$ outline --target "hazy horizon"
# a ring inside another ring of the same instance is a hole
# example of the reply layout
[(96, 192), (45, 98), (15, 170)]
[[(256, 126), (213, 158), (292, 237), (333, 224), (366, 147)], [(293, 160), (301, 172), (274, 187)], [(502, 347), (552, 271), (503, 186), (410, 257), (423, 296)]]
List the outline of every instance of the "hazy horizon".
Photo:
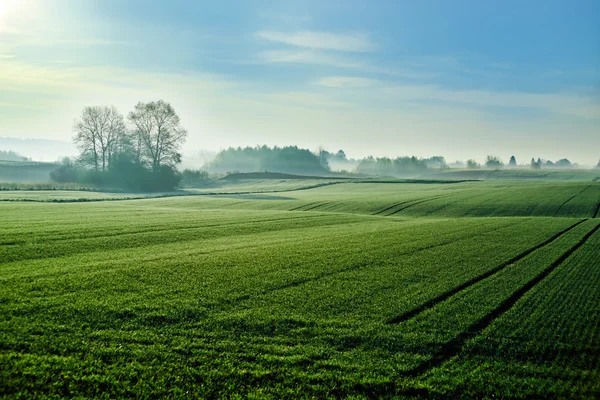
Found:
[(520, 164), (537, 157), (553, 160), (565, 158), (586, 166), (596, 165), (600, 155), (600, 3), (592, 1), (483, 3), (474, 1), (380, 2), (375, 8), (365, 1), (337, 2), (222, 2), (212, 4), (177, 1), (166, 3), (144, 1), (0, 0), (0, 137), (39, 138), (71, 142), (73, 121), (87, 105), (115, 105), (126, 115), (138, 101), (165, 99), (174, 106), (190, 136), (183, 149), (187, 156), (204, 149), (215, 151), (231, 146), (292, 145), (315, 150), (320, 146), (331, 151), (344, 150), (349, 157), (382, 156), (444, 156), (448, 162), (473, 158), (481, 162), (488, 155), (496, 155), (506, 163), (512, 154)]

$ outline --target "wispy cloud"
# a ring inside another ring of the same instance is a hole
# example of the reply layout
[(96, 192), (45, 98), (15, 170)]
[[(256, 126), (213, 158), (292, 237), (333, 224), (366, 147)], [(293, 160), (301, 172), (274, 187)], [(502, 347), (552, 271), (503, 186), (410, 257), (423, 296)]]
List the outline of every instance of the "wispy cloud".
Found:
[(188, 95), (203, 93), (213, 94), (234, 88), (237, 82), (230, 81), (219, 75), (202, 73), (187, 73), (183, 72), (175, 73), (153, 73), (113, 67), (74, 67), (66, 65), (33, 65), (10, 60), (0, 64), (0, 93), (7, 96), (19, 93), (36, 93), (36, 96), (49, 101), (49, 105), (53, 106), (61, 100), (70, 101), (96, 98), (95, 102), (102, 98), (111, 98), (115, 101), (142, 96), (146, 96), (153, 93), (158, 94), (162, 93)]
[(262, 101), (274, 102), (278, 104), (285, 104), (289, 106), (328, 107), (345, 107), (350, 106), (350, 104), (325, 97), (315, 93), (307, 92), (283, 92), (260, 95), (257, 100)]
[(361, 68), (363, 64), (336, 55), (332, 55), (325, 52), (313, 50), (268, 50), (258, 54), (260, 60), (269, 63), (287, 63), (310, 64), (333, 66), (343, 68)]
[[(591, 122), (600, 120), (600, 96), (576, 92), (556, 92), (542, 93), (518, 91), (470, 90), (451, 89), (441, 85), (425, 84), (402, 84), (386, 82), (370, 78), (353, 76), (326, 76), (312, 83), (326, 87), (339, 89), (338, 95), (343, 96), (347, 103), (363, 109), (408, 109), (415, 110), (425, 108), (429, 110), (441, 107), (456, 110), (472, 111), (489, 115), (497, 114), (517, 109), (543, 111), (546, 118), (559, 116)], [(343, 89), (350, 89), (361, 90), (361, 93), (344, 94)]]
[(335, 76), (334, 76), (322, 78), (315, 82), (316, 85), (328, 87), (333, 88), (360, 88), (371, 87), (379, 84), (379, 81), (374, 79), (362, 77)]
[(0, 59), (8, 59), (16, 57), (14, 56), (16, 55), (8, 54), (0, 54)]
[(554, 114), (571, 116), (588, 119), (600, 119), (600, 97), (566, 92), (544, 93), (518, 92), (511, 91), (467, 90), (451, 90), (438, 85), (395, 85), (380, 89), (380, 94), (387, 94), (398, 100), (412, 101), (419, 100), (430, 100), (445, 103), (461, 104), (468, 106), (541, 109)]
[(317, 50), (269, 50), (258, 53), (258, 57), (261, 62), (272, 63), (306, 64), (330, 66), (345, 69), (349, 69), (358, 70), (374, 74), (378, 74), (413, 79), (429, 79), (439, 76), (440, 73), (410, 68), (404, 68), (392, 66), (380, 66), (364, 61), (353, 59), (329, 52)]
[(261, 31), (256, 34), (259, 38), (270, 41), (300, 47), (314, 49), (332, 50), (350, 52), (367, 52), (375, 50), (376, 46), (369, 40), (367, 36), (361, 33), (347, 34), (336, 34), (328, 32), (304, 31), (295, 32), (291, 33), (274, 31)]
[(79, 38), (77, 39), (59, 39), (37, 40), (35, 44), (42, 46), (81, 46), (85, 47), (98, 46), (134, 46), (138, 44), (130, 41), (115, 40), (111, 40), (96, 38)]

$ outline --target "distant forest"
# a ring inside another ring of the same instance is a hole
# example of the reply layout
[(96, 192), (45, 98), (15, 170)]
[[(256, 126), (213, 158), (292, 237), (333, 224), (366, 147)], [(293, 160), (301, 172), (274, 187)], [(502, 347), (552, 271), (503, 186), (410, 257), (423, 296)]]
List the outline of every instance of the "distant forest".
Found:
[(204, 166), (206, 170), (213, 173), (244, 172), (277, 172), (293, 174), (320, 174), (331, 171), (327, 159), (323, 154), (315, 154), (308, 150), (299, 148), (297, 146), (277, 147), (272, 148), (266, 146), (229, 148), (216, 154), (213, 160)]
[(533, 157), (520, 163), (512, 155), (506, 164), (498, 157), (490, 155), (481, 164), (472, 159), (448, 163), (442, 155), (425, 158), (404, 156), (395, 158), (370, 156), (360, 159), (349, 158), (342, 149), (332, 152), (322, 149), (313, 151), (296, 146), (270, 147), (265, 145), (252, 147), (231, 147), (216, 153), (200, 152), (190, 157), (189, 165), (178, 150), (187, 133), (179, 124), (179, 118), (169, 103), (159, 101), (139, 104), (128, 116), (129, 128), (125, 123), (123, 115), (113, 107), (99, 106), (85, 108), (80, 119), (76, 120), (74, 141), (81, 153), (76, 157), (63, 159), (59, 164), (39, 163), (39, 168), (30, 167), (27, 173), (17, 171), (17, 164), (32, 160), (14, 151), (0, 149), (0, 161), (8, 161), (12, 165), (4, 165), (0, 177), (7, 181), (25, 179), (42, 181), (48, 175), (52, 181), (63, 183), (74, 183), (134, 191), (169, 191), (181, 186), (200, 187), (210, 183), (218, 175), (261, 172), (278, 173), (300, 176), (371, 176), (409, 178), (424, 176), (448, 169), (486, 169), (490, 170), (513, 169), (561, 169), (576, 168), (580, 166), (565, 158), (554, 161)]
[(30, 161), (30, 159), (16, 152), (10, 150), (6, 151), (0, 150), (0, 160), (5, 161)]
[(399, 157), (395, 159), (367, 157), (361, 160), (348, 159), (342, 149), (334, 153), (323, 150), (314, 153), (309, 150), (300, 148), (296, 146), (276, 147), (269, 147), (265, 145), (254, 147), (231, 147), (216, 154), (213, 160), (206, 164), (204, 169), (212, 173), (251, 172), (277, 172), (293, 174), (310, 175), (334, 172), (355, 173), (366, 175), (392, 175), (421, 172), (431, 169), (449, 168), (444, 158), (440, 156), (423, 159), (419, 159), (415, 157)]
[[(271, 147), (264, 145), (253, 147), (231, 147), (216, 154), (210, 162), (206, 163), (203, 169), (209, 173), (264, 172), (274, 172), (305, 175), (320, 175), (333, 172), (350, 173), (373, 176), (408, 176), (427, 173), (429, 171), (448, 169), (450, 165), (443, 156), (435, 156), (428, 158), (418, 158), (414, 156), (398, 157), (394, 158), (369, 156), (359, 160), (348, 158), (343, 150), (332, 152), (321, 149), (315, 152), (295, 146)], [(452, 168), (480, 169), (529, 168), (533, 169), (550, 168), (566, 168), (579, 167), (566, 159), (561, 159), (554, 162), (533, 157), (530, 162), (519, 164), (514, 156), (510, 157), (508, 164), (504, 164), (498, 157), (489, 155), (482, 165), (471, 159), (465, 162), (457, 161), (452, 164)]]

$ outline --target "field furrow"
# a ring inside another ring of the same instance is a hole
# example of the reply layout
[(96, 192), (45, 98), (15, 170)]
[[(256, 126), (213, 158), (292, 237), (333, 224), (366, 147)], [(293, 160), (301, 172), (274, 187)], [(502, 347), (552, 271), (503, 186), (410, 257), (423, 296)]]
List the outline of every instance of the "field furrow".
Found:
[(392, 318), (388, 323), (396, 324), (407, 320), (428, 309), (458, 293), (483, 280), (526, 257), (533, 252), (551, 243), (586, 220), (581, 220), (554, 235), (548, 239), (528, 249), (509, 260), (489, 270), (482, 274), (477, 276), (450, 290), (445, 292), (438, 296), (428, 301), (409, 311)]
[(576, 197), (580, 195), (592, 186), (593, 185), (588, 185), (580, 192), (575, 194), (569, 198), (558, 207), (556, 211), (555, 216), (559, 215), (561, 209), (568, 203)]
[[(565, 241), (574, 243), (567, 246), (562, 244), (548, 254), (541, 254), (537, 257), (550, 260), (559, 255), (544, 268), (528, 268), (517, 264), (505, 276), (501, 276), (494, 282), (482, 282), (481, 286), (459, 298), (449, 298), (448, 304), (441, 306), (439, 310), (433, 309), (419, 320), (415, 321), (414, 325), (432, 324), (442, 330), (440, 335), (436, 335), (436, 342), (441, 337), (447, 336), (457, 328), (446, 329), (442, 327), (447, 327), (454, 322), (461, 329), (460, 333), (448, 341), (441, 344), (427, 361), (405, 373), (411, 376), (417, 376), (440, 366), (460, 353), (467, 342), (479, 335), (499, 317), (508, 311), (526, 294), (564, 262), (577, 250), (585, 244), (600, 228), (600, 224), (596, 224), (581, 237), (576, 240)], [(489, 293), (489, 297), (479, 304), (469, 307), (465, 305), (473, 300), (483, 292)], [(458, 308), (462, 309), (442, 322), (440, 316)], [(540, 264), (533, 255), (533, 259), (528, 260), (530, 265), (536, 266)], [(494, 306), (489, 311), (482, 313), (487, 307)]]
[[(497, 318), (479, 335), (466, 343), (460, 355), (429, 373), (429, 381), (436, 386), (442, 385), (455, 397), (462, 393), (477, 392), (488, 397), (492, 392), (507, 397), (527, 398), (541, 397), (550, 392), (560, 398), (597, 398), (600, 391), (600, 298), (600, 264), (597, 259), (600, 246), (600, 230), (596, 229), (594, 234), (543, 280), (530, 290), (509, 310)], [(454, 381), (450, 380), (449, 376), (462, 377)]]

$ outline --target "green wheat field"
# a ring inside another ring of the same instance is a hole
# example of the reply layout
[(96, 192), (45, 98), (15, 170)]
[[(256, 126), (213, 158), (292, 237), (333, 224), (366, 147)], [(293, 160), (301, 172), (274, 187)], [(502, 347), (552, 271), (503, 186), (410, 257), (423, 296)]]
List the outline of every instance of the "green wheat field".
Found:
[(4, 398), (358, 398), (403, 397), (600, 398), (600, 181), (508, 180), (437, 182), (324, 180), (239, 180), (217, 187), (147, 197), (135, 194), (61, 190), (2, 190), (0, 194), (0, 394)]

